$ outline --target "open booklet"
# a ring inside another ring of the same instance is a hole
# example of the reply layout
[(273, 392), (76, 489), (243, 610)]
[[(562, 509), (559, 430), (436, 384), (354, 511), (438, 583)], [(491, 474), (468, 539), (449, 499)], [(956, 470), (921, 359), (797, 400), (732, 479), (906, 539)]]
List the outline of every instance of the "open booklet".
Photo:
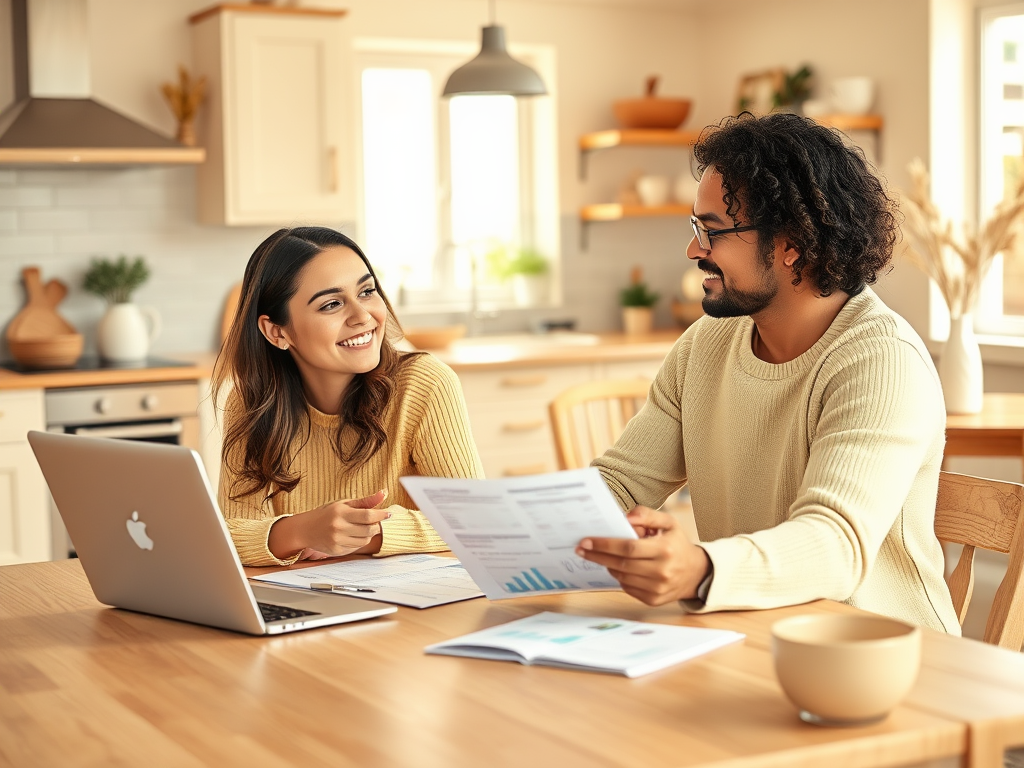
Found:
[(723, 646), (743, 640), (745, 635), (734, 631), (637, 622), (611, 618), (579, 616), (544, 611), (536, 615), (425, 647), (427, 653), (509, 661), (579, 670), (621, 674), (631, 678), (643, 675), (698, 656)]
[(402, 476), (402, 484), (441, 537), (448, 544), (485, 595), (492, 600), (548, 593), (621, 588), (606, 568), (576, 556), (574, 547), (585, 537), (637, 538), (597, 469), (589, 468), (538, 475), (486, 480)]

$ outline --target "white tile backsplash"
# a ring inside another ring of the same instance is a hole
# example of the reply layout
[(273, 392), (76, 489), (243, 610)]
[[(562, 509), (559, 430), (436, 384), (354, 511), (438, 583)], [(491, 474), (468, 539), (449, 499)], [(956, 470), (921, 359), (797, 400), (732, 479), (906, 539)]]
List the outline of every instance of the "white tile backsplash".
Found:
[(86, 230), (90, 227), (89, 214), (84, 210), (40, 209), (26, 209), (18, 212), (17, 218), (19, 231), (26, 233), (38, 232), (49, 233), (56, 231), (79, 231)]

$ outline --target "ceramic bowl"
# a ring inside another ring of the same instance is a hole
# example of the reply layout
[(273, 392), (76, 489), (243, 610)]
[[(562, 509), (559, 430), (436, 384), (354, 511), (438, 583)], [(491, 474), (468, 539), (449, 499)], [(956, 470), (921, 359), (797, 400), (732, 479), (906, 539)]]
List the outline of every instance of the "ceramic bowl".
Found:
[(69, 333), (40, 338), (18, 339), (8, 339), (8, 345), (12, 356), (19, 365), (28, 369), (68, 368), (73, 366), (81, 356), (84, 344), (84, 337), (77, 333)]
[(701, 300), (691, 301), (680, 301), (674, 298), (671, 305), (671, 314), (680, 326), (687, 327), (697, 320), (705, 314), (703, 309)]
[(623, 129), (675, 129), (681, 126), (688, 116), (692, 102), (688, 99), (656, 97), (642, 97), (644, 98), (616, 100), (613, 104), (613, 113)]
[(835, 80), (831, 83), (829, 90), (829, 98), (831, 105), (836, 112), (843, 114), (859, 115), (868, 113), (874, 101), (874, 83), (872, 79), (867, 77), (848, 77)]
[(453, 342), (465, 336), (467, 330), (466, 325), (458, 325), (435, 327), (406, 328), (404, 335), (406, 340), (417, 349), (445, 349)]
[(772, 649), (777, 677), (786, 695), (799, 708), (801, 720), (822, 725), (848, 725), (869, 723), (883, 719), (909, 692), (918, 675), (921, 655), (921, 629), (887, 617), (863, 615), (801, 615), (778, 621), (772, 626)]

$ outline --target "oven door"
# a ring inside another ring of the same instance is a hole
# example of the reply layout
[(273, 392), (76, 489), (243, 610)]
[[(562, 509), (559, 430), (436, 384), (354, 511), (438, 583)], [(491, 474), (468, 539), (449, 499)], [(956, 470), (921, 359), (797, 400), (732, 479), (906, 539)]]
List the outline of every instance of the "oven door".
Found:
[(98, 426), (96, 425), (66, 426), (60, 429), (65, 433), (85, 436), (178, 444), (182, 444), (182, 437), (186, 429), (182, 418), (149, 422), (138, 422)]

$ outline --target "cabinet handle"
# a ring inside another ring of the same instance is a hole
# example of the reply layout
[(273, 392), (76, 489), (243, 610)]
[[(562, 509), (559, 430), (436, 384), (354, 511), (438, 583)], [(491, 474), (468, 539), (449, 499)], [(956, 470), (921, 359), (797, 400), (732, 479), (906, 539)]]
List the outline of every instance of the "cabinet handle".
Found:
[(542, 419), (533, 421), (504, 423), (501, 429), (506, 432), (525, 432), (543, 428), (548, 422)]
[(328, 162), (329, 190), (332, 194), (338, 192), (339, 186), (338, 155), (338, 151), (336, 146), (330, 146), (328, 149)]
[(514, 467), (507, 467), (503, 469), (502, 476), (520, 476), (536, 474), (544, 474), (547, 470), (546, 464), (535, 464), (533, 465), (526, 465)]
[(508, 387), (528, 387), (541, 385), (547, 381), (547, 376), (542, 375), (514, 376), (505, 377), (500, 381), (501, 386)]

